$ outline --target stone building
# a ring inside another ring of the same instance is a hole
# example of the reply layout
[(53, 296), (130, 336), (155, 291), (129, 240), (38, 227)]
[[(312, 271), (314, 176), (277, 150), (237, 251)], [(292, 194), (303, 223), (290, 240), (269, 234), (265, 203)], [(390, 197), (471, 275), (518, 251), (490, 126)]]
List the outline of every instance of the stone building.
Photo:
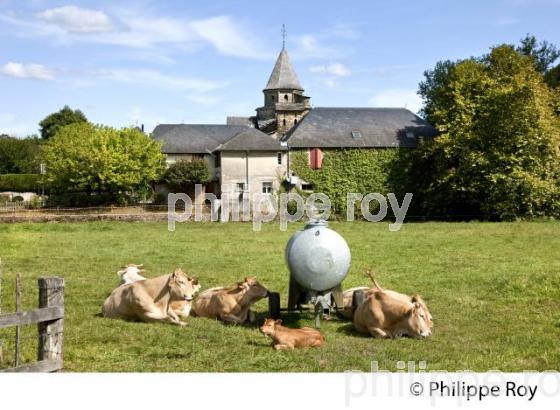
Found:
[[(415, 148), (421, 138), (436, 136), (436, 130), (423, 119), (404, 108), (311, 107), (310, 97), (306, 96), (285, 47), (280, 53), (267, 83), (263, 90), (264, 104), (256, 109), (256, 116), (228, 116), (225, 124), (160, 124), (153, 130), (152, 138), (162, 141), (168, 164), (181, 160), (204, 159), (208, 165), (214, 181), (206, 186), (206, 190), (229, 202), (238, 201), (243, 193), (264, 193), (274, 195), (284, 181), (301, 188), (303, 184), (312, 189), (290, 171), (290, 151), (301, 150), (308, 152), (310, 166), (317, 168), (321, 166), (321, 158), (331, 150), (354, 148), (366, 149)], [(165, 192), (165, 186), (159, 186), (158, 190)], [(225, 195), (224, 187), (228, 187), (229, 194)]]

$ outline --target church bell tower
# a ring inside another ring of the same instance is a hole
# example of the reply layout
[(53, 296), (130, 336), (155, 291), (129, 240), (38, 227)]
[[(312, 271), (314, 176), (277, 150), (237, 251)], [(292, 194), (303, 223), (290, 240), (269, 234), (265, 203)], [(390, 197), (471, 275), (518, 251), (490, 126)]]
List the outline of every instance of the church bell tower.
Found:
[(256, 109), (257, 113), (257, 120), (258, 128), (267, 133), (282, 136), (301, 120), (307, 113), (310, 109), (310, 98), (303, 94), (304, 90), (292, 65), (287, 51), (285, 47), (285, 29), (283, 25), (283, 47), (277, 59), (273, 70), (263, 91), (264, 97), (264, 105)]

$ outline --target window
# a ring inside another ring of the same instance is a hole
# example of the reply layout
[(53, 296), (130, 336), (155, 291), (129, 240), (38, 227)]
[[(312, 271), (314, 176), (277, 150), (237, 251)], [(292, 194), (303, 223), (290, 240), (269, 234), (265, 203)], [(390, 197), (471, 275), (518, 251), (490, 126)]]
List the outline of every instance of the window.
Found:
[(305, 191), (313, 191), (313, 185), (311, 184), (302, 184), (301, 187), (302, 190)]
[(284, 100), (287, 101), (288, 101), (288, 96), (286, 93), (284, 96)]
[(283, 125), (286, 126), (286, 119), (283, 119)]
[(263, 182), (262, 185), (262, 193), (267, 194), (272, 194), (272, 182)]
[(298, 120), (296, 119), (298, 118), (294, 119), (294, 125), (296, 125)]
[(409, 139), (414, 139), (415, 137), (414, 133), (411, 131), (407, 131), (406, 133), (406, 137)]
[(362, 137), (361, 132), (358, 130), (352, 130), (351, 133), (352, 138), (355, 139), (361, 139)]
[(279, 152), (277, 154), (277, 161), (278, 165), (282, 165), (282, 154), (283, 153)]

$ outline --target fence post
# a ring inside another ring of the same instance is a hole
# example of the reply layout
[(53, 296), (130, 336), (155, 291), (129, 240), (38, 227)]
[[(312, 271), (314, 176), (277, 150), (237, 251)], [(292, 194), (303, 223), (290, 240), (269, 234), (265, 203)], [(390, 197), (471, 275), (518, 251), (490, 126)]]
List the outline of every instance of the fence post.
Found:
[[(62, 361), (63, 357), (63, 318), (51, 321), (39, 323), (38, 326), (39, 335), (38, 356), (39, 361), (47, 359)], [(64, 279), (58, 277), (38, 278), (39, 296), (39, 308), (59, 306), (64, 306)]]

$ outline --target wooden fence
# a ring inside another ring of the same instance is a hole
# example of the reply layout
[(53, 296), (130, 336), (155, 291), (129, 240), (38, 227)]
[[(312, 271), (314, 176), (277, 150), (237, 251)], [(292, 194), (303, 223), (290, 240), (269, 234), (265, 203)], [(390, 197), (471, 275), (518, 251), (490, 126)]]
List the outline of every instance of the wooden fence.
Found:
[[(15, 358), (14, 367), (0, 370), (0, 372), (53, 372), (63, 369), (63, 332), (64, 310), (64, 279), (57, 277), (38, 278), (39, 298), (39, 305), (37, 309), (26, 311), (20, 311), (20, 289), (19, 274), (16, 280), (16, 312), (0, 315), (0, 328), (16, 326)], [(19, 327), (38, 323), (38, 343), (37, 362), (19, 366)]]

